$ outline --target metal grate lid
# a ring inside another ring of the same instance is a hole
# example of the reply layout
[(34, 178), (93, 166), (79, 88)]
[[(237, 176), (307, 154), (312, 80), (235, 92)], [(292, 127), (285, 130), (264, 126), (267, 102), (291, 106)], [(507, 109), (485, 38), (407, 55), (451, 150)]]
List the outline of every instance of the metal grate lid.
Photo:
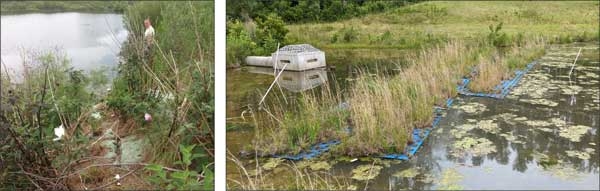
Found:
[(293, 53), (310, 52), (314, 52), (321, 51), (311, 45), (307, 44), (299, 44), (297, 45), (288, 45), (281, 48), (279, 50), (280, 53)]

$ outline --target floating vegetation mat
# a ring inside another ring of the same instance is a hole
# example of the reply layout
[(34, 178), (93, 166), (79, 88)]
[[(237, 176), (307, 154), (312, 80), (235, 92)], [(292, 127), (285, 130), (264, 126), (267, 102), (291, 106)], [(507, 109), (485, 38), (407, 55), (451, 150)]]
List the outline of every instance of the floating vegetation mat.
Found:
[(361, 165), (356, 168), (352, 170), (352, 175), (353, 173), (352, 179), (363, 181), (370, 180), (376, 178), (379, 174), (382, 168), (381, 166), (373, 165)]
[(458, 183), (463, 180), (463, 176), (455, 169), (453, 168), (449, 168), (451, 169), (447, 169), (442, 172), (441, 177), (437, 183), (438, 183), (437, 191), (438, 190), (461, 190), (464, 188)]
[(468, 78), (463, 78), (462, 82), (457, 88), (459, 94), (469, 96), (484, 97), (497, 98), (501, 99), (505, 97), (511, 90), (515, 86), (516, 86), (526, 73), (534, 67), (537, 63), (537, 61), (533, 61), (527, 65), (525, 69), (521, 70), (515, 70), (515, 76), (511, 79), (507, 80), (503, 80), (500, 84), (493, 88), (492, 92), (500, 92), (498, 93), (471, 92), (467, 87), (472, 80)]
[(496, 152), (496, 148), (494, 144), (489, 140), (485, 138), (479, 138), (465, 137), (455, 142), (452, 146), (452, 150), (451, 152), (453, 156), (457, 157), (461, 157), (466, 155), (479, 156), (484, 156), (491, 153)]
[(479, 114), (483, 112), (488, 110), (484, 104), (479, 103), (475, 102), (470, 102), (472, 103), (468, 103), (460, 105), (455, 106), (452, 108), (458, 109), (466, 113), (471, 114)]
[(396, 177), (405, 178), (413, 178), (420, 174), (419, 171), (415, 168), (411, 168), (407, 169), (394, 173), (392, 176)]

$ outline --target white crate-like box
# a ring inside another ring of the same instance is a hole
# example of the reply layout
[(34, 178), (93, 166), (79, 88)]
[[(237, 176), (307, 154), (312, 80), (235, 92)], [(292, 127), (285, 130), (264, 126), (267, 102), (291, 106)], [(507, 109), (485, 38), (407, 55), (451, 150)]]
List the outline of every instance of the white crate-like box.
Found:
[(285, 70), (298, 71), (302, 71), (326, 66), (325, 53), (322, 51), (313, 47), (313, 46), (306, 44), (302, 44), (298, 45), (290, 45), (280, 48), (278, 52), (271, 53), (271, 58), (274, 60), (276, 69), (281, 69), (287, 64)]

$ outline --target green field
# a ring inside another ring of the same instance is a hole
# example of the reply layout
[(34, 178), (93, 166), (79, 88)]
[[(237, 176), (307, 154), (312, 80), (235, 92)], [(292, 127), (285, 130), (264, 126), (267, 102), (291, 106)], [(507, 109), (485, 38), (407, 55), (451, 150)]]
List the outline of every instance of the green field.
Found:
[(1, 14), (12, 14), (35, 13), (42, 13), (65, 12), (123, 12), (125, 9), (128, 3), (127, 1), (7, 1), (3, 1), (1, 5)]
[[(423, 45), (435, 44), (449, 39), (474, 40), (489, 33), (489, 25), (503, 23), (503, 29), (510, 37), (515, 38), (520, 34), (525, 38), (535, 36), (545, 36), (549, 42), (567, 42), (597, 40), (599, 28), (598, 21), (599, 12), (598, 8), (599, 4), (593, 1), (575, 2), (488, 2), (481, 1), (471, 2), (450, 2), (436, 1), (434, 2), (426, 2), (399, 8), (382, 13), (372, 14), (362, 17), (330, 23), (312, 23), (288, 25), (289, 32), (287, 38), (294, 42), (310, 43), (320, 48), (401, 48), (417, 48)], [(352, 40), (332, 42), (333, 35), (343, 36), (348, 33), (343, 30), (355, 29)]]

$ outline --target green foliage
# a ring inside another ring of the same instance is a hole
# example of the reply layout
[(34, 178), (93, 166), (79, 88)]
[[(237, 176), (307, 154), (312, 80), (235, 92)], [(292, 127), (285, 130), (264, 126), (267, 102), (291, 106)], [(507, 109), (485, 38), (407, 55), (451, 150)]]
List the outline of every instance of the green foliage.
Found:
[(229, 0), (227, 0), (227, 17), (231, 19), (244, 19), (247, 17), (254, 18), (276, 13), (281, 16), (285, 22), (293, 23), (327, 21), (333, 21), (350, 18), (370, 13), (381, 12), (393, 8), (403, 6), (411, 2), (418, 2), (413, 0), (409, 1), (378, 1), (374, 0), (356, 1), (327, 1), (315, 0), (293, 1), (282, 0), (266, 1)]
[(152, 164), (145, 167), (146, 170), (153, 174), (147, 179), (159, 188), (164, 188), (168, 190), (178, 189), (179, 190), (194, 190), (202, 187), (204, 189), (213, 189), (214, 183), (214, 175), (210, 169), (211, 168), (203, 168), (202, 173), (204, 177), (202, 186), (198, 179), (201, 174), (189, 168), (192, 164), (192, 161), (198, 158), (206, 157), (200, 154), (194, 154), (194, 149), (195, 145), (183, 146), (185, 145), (179, 145), (179, 151), (181, 155), (181, 161), (177, 161), (176, 163), (181, 165), (185, 168), (182, 170), (175, 170), (170, 172), (162, 166), (157, 164)]
[(122, 1), (25, 1), (3, 1), (1, 5), (1, 14), (16, 14), (36, 12), (36, 13), (43, 12), (64, 12), (68, 11), (75, 12), (123, 12), (128, 2)]
[(333, 34), (330, 41), (333, 43), (339, 42), (343, 42), (347, 43), (356, 41), (359, 37), (359, 32), (353, 26), (349, 28), (343, 28), (337, 32)]
[(285, 24), (283, 20), (278, 15), (274, 14), (270, 14), (264, 17), (256, 19), (257, 29), (255, 33), (255, 41), (258, 47), (257, 53), (262, 55), (271, 53), (277, 51), (277, 43), (285, 44), (285, 37), (289, 30), (285, 28)]
[[(165, 178), (169, 180), (157, 183), (170, 189), (187, 189), (196, 188), (202, 184), (194, 179), (199, 171), (209, 172), (213, 169), (207, 165), (212, 161), (212, 155), (206, 154), (214, 148), (212, 135), (214, 131), (214, 70), (213, 66), (214, 40), (214, 2), (174, 1), (176, 2), (138, 2), (125, 10), (125, 22), (131, 34), (123, 47), (121, 54), (126, 62), (119, 66), (119, 75), (113, 82), (113, 88), (107, 99), (107, 105), (125, 119), (133, 119), (145, 128), (137, 129), (152, 141), (146, 149), (152, 163), (168, 166), (177, 165), (186, 170), (161, 175), (158, 171), (156, 178)], [(148, 57), (143, 54), (144, 42), (142, 38), (144, 29), (142, 23), (145, 18), (149, 17), (155, 30), (154, 43)], [(143, 117), (146, 112), (152, 116), (152, 121), (144, 121)], [(202, 145), (202, 147), (174, 147), (180, 145)], [(212, 187), (212, 182), (203, 182), (203, 186)], [(189, 153), (205, 153), (202, 155), (187, 156)], [(188, 169), (192, 167), (201, 169)]]
[[(50, 178), (59, 176), (57, 169), (66, 169), (72, 161), (83, 157), (88, 150), (86, 144), (90, 139), (80, 132), (81, 123), (80, 119), (98, 100), (96, 93), (88, 91), (93, 84), (102, 85), (102, 77), (90, 78), (80, 70), (74, 70), (63, 53), (56, 51), (44, 51), (42, 52), (26, 52), (23, 65), (29, 68), (25, 72), (23, 81), (13, 81), (3, 73), (1, 81), (3, 87), (0, 92), (0, 128), (3, 133), (1, 144), (6, 146), (0, 147), (0, 159), (7, 159), (6, 164), (9, 171), (22, 171)], [(62, 184), (48, 184), (47, 180), (28, 180), (17, 174), (10, 174), (4, 178), (12, 185), (1, 185), (5, 188), (24, 189), (32, 187), (31, 181), (46, 189), (64, 189)], [(62, 125), (68, 133), (59, 140), (55, 140), (54, 129)]]
[(227, 26), (227, 38), (226, 45), (227, 43), (226, 59), (228, 63), (233, 63), (237, 65), (243, 62), (243, 59), (247, 56), (252, 55), (257, 46), (257, 45), (252, 39), (249, 34), (244, 28), (243, 24), (238, 20), (228, 21)]
[(491, 44), (492, 45), (496, 47), (504, 47), (509, 45), (510, 41), (510, 40), (506, 33), (499, 31), (502, 29), (503, 23), (501, 22), (495, 26), (492, 23), (489, 27), (489, 31), (490, 31), (487, 38), (488, 38), (488, 40)]
[(254, 25), (254, 22), (243, 23), (238, 20), (232, 20), (227, 23), (227, 63), (230, 64), (239, 65), (246, 56), (255, 55), (269, 55), (277, 50), (277, 45), (283, 46), (288, 43), (286, 37), (288, 30), (285, 26), (285, 24), (281, 17), (273, 13), (262, 17), (256, 18), (256, 29), (244, 25)]

